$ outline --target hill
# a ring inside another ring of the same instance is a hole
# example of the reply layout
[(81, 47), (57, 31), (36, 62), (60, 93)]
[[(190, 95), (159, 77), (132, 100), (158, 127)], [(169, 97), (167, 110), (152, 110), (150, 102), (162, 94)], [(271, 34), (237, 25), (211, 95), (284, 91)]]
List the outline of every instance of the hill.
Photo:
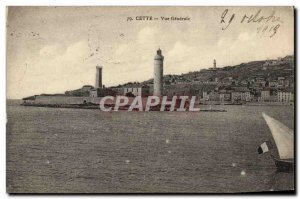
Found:
[[(238, 65), (232, 66), (228, 66), (221, 68), (217, 68), (216, 70), (210, 69), (203, 69), (199, 71), (190, 72), (185, 74), (179, 75), (164, 75), (164, 84), (167, 85), (181, 83), (204, 82), (215, 81), (217, 77), (218, 82), (226, 81), (227, 78), (231, 78), (238, 81), (247, 81), (251, 79), (258, 78), (258, 77), (271, 80), (275, 80), (279, 77), (287, 77), (294, 76), (294, 66), (293, 55), (292, 60), (288, 61), (277, 62), (277, 60), (271, 60), (255, 61), (247, 63), (242, 63)], [(146, 80), (148, 81), (141, 82), (141, 84), (153, 84), (153, 79)], [(268, 62), (274, 62), (273, 64), (267, 65)]]

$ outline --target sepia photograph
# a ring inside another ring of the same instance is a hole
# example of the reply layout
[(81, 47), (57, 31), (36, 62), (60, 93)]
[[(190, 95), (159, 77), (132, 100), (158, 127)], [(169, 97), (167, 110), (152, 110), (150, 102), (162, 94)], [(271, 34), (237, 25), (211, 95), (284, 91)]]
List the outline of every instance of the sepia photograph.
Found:
[(99, 194), (138, 194), (168, 194), (183, 193), (206, 194), (279, 193), (296, 194), (295, 163), (296, 96), (295, 61), (295, 8), (290, 6), (6, 6), (6, 193), (11, 194), (80, 194), (84, 193)]

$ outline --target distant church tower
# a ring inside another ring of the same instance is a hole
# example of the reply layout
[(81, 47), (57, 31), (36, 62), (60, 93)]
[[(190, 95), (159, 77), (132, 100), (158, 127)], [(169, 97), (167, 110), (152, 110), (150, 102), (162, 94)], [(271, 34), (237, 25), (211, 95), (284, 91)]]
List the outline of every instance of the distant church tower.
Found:
[(216, 68), (216, 60), (214, 58), (213, 67), (215, 70)]
[(96, 81), (95, 88), (102, 88), (102, 66), (96, 66), (96, 71), (97, 69), (96, 76)]
[(154, 90), (153, 95), (156, 96), (162, 96), (163, 94), (163, 65), (164, 55), (163, 57), (162, 52), (159, 48), (157, 51), (157, 53), (154, 58)]

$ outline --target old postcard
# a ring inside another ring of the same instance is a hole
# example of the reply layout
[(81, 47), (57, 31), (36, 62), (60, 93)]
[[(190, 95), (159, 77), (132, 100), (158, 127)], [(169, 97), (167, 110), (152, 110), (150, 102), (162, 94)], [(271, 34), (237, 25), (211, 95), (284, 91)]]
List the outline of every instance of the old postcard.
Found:
[(295, 105), (294, 7), (162, 7), (111, 7), (62, 7), (56, 6), (34, 7), (7, 7), (6, 37), (7, 49), (7, 126), (6, 189), (8, 193), (252, 193), (284, 191), (295, 193), (294, 155)]

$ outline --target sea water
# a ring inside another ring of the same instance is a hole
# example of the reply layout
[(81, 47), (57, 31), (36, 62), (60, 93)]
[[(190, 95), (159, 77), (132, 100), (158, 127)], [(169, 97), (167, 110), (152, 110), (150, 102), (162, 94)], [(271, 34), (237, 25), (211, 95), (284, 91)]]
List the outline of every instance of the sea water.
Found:
[(294, 130), (294, 106), (215, 106), (228, 112), (129, 112), (125, 111), (113, 112), (103, 112), (99, 110), (32, 107), (25, 107), (18, 104), (8, 102), (7, 113), (7, 191), (11, 193), (95, 193), (160, 192), (196, 192), (205, 193), (250, 192), (285, 190), (294, 190), (294, 173), (278, 173), (270, 154), (258, 155), (257, 148), (262, 142), (272, 139), (269, 129), (260, 113), (264, 112), (278, 120), (290, 128)]

